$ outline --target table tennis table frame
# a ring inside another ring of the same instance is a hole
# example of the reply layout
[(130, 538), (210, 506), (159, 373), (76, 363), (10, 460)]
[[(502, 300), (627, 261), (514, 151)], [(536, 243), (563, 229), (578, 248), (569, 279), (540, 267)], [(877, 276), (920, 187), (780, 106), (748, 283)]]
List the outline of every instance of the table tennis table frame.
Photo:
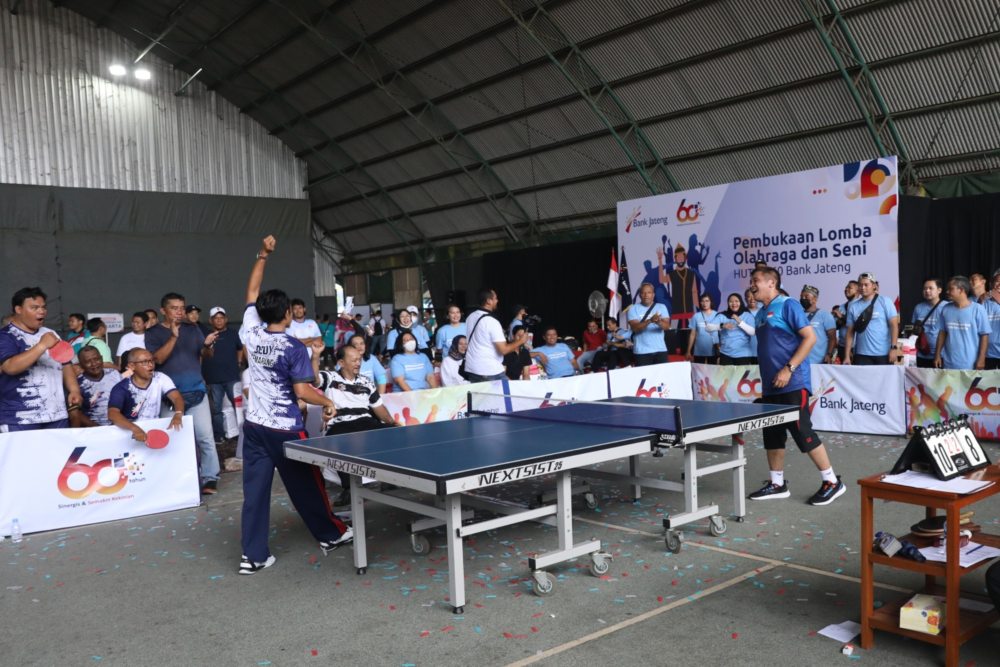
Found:
[[(612, 555), (601, 551), (601, 542), (595, 539), (574, 543), (572, 512), (572, 472), (581, 468), (650, 452), (656, 436), (647, 435), (639, 438), (632, 437), (569, 455), (534, 459), (491, 470), (480, 470), (443, 479), (414, 474), (385, 465), (308, 447), (308, 441), (285, 443), (285, 457), (349, 474), (351, 478), (351, 504), (354, 536), (353, 553), (357, 574), (365, 574), (368, 566), (364, 500), (369, 500), (408, 511), (428, 518), (425, 528), (444, 523), (449, 567), (449, 600), (455, 614), (464, 614), (465, 596), (463, 543), (465, 537), (527, 521), (556, 524), (559, 548), (529, 557), (534, 593), (547, 596), (554, 590), (554, 579), (544, 570), (553, 565), (588, 555), (592, 556), (591, 573), (598, 577), (608, 571)], [(524, 509), (514, 504), (487, 498), (479, 494), (469, 495), (471, 491), (500, 486), (509, 482), (549, 476), (555, 473), (555, 504)], [(397, 496), (362, 485), (362, 477), (432, 495), (431, 504)], [(471, 506), (483, 506), (500, 515), (494, 518), (466, 523), (467, 513), (463, 512), (463, 497)], [(516, 479), (509, 479), (516, 470)]]

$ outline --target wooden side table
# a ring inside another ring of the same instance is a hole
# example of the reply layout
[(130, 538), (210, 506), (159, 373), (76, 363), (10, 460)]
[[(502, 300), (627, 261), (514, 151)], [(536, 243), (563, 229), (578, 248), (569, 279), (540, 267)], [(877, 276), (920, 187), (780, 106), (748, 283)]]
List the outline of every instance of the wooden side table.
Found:
[[(867, 649), (873, 645), (873, 630), (886, 631), (945, 647), (946, 667), (958, 667), (961, 645), (993, 624), (1000, 616), (996, 609), (986, 613), (967, 612), (959, 609), (961, 576), (990, 562), (986, 560), (969, 567), (960, 567), (959, 539), (947, 540), (947, 562), (928, 561), (921, 563), (900, 557), (889, 557), (874, 551), (874, 500), (879, 499), (926, 507), (927, 518), (935, 517), (940, 509), (946, 514), (947, 535), (953, 536), (959, 533), (960, 515), (964, 509), (1000, 492), (1000, 465), (993, 465), (967, 476), (995, 482), (989, 486), (975, 493), (964, 495), (906, 487), (884, 482), (882, 473), (858, 480), (861, 490), (861, 647)], [(945, 626), (939, 635), (932, 635), (899, 628), (899, 610), (909, 597), (874, 609), (874, 568), (876, 564), (925, 574), (925, 588), (919, 592), (942, 595), (946, 598)], [(1000, 536), (977, 533), (973, 539), (978, 543), (1000, 548)], [(901, 537), (921, 548), (931, 545), (933, 540), (908, 534)], [(990, 602), (985, 597), (967, 593), (963, 597)], [(943, 587), (939, 584), (938, 579), (943, 579)]]

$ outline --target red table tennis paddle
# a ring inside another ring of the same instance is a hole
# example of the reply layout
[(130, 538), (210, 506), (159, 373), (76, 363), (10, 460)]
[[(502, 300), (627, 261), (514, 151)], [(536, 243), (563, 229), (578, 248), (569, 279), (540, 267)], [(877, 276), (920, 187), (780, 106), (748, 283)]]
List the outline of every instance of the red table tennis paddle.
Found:
[(153, 429), (146, 432), (146, 446), (153, 449), (160, 449), (166, 447), (169, 442), (170, 438), (168, 433), (162, 430), (157, 429)]
[(60, 363), (68, 363), (73, 360), (74, 352), (72, 345), (66, 341), (61, 340), (52, 347), (48, 349), (48, 353), (52, 359)]

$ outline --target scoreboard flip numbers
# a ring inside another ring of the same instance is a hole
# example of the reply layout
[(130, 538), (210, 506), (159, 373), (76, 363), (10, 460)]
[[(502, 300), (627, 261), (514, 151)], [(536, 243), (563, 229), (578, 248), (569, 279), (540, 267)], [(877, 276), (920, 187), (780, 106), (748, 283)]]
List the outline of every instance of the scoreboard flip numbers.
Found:
[(919, 436), (937, 477), (946, 480), (989, 465), (989, 459), (977, 439), (965, 416), (943, 422), (920, 429)]

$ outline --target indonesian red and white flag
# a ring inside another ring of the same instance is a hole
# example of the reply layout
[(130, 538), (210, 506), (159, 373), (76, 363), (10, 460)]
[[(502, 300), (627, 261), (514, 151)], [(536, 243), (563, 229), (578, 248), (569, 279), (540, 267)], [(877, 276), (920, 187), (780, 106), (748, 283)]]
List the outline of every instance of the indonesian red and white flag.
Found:
[(611, 262), (607, 284), (607, 288), (609, 291), (609, 308), (608, 313), (610, 317), (618, 318), (622, 305), (621, 298), (618, 292), (619, 277), (616, 253), (612, 248)]

